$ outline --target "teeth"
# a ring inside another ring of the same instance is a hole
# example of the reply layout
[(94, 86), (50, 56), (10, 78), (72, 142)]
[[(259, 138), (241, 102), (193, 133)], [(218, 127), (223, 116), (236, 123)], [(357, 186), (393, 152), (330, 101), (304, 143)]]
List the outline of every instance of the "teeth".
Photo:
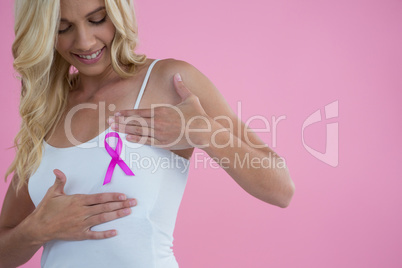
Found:
[(102, 49), (93, 54), (89, 56), (79, 55), (77, 55), (81, 58), (88, 59), (88, 60), (96, 58), (100, 53)]

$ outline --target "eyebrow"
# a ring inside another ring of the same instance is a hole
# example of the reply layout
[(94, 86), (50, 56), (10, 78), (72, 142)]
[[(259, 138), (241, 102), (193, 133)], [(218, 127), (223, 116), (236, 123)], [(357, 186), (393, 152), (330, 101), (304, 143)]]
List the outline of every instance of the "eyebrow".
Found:
[[(100, 11), (106, 9), (104, 8), (106, 7), (103, 6), (99, 7), (93, 11), (90, 12), (85, 16), (86, 18)], [(69, 22), (67, 19), (63, 18), (61, 18), (60, 21), (63, 22)]]

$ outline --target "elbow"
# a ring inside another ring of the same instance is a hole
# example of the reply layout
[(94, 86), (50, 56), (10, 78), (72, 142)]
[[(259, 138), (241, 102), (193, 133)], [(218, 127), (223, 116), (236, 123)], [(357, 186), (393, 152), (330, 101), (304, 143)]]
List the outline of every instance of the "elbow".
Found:
[(272, 170), (268, 170), (267, 176), (262, 180), (263, 182), (261, 189), (262, 196), (261, 200), (272, 205), (276, 206), (280, 208), (287, 208), (290, 204), (295, 192), (295, 185), (290, 176), (288, 168), (287, 169), (286, 165), (276, 169), (275, 168), (273, 173)]
[(289, 206), (295, 192), (295, 185), (290, 176), (290, 174), (284, 159), (280, 157), (279, 156), (278, 162), (276, 162), (281, 164), (280, 168), (279, 165), (276, 170), (276, 184), (275, 182), (276, 187), (274, 187), (274, 188), (277, 193), (272, 195), (276, 197), (276, 201), (274, 205), (275, 205), (281, 208), (286, 208)]
[(282, 192), (284, 193), (282, 196), (280, 201), (279, 201), (277, 206), (281, 208), (286, 208), (289, 206), (295, 191), (295, 185), (293, 181), (292, 181), (290, 177), (287, 177), (287, 182), (285, 187), (285, 191)]

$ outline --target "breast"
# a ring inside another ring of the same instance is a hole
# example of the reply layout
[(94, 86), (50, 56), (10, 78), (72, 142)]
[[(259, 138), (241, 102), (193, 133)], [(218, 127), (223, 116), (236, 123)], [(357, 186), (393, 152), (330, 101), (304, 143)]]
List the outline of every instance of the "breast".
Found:
[[(78, 194), (91, 194), (107, 192), (116, 192), (123, 193), (129, 198), (136, 198), (138, 204), (132, 208), (132, 213), (127, 217), (135, 217), (144, 219), (153, 217), (159, 221), (176, 214), (186, 185), (190, 161), (167, 150), (150, 146), (126, 141), (122, 134), (122, 151), (120, 156), (134, 174), (134, 176), (127, 175), (119, 165), (115, 166), (110, 183), (103, 185), (107, 170), (112, 158), (104, 147), (104, 136), (101, 136), (90, 144), (82, 144), (82, 146), (66, 148), (56, 148), (45, 144), (41, 163), (38, 169), (29, 179), (28, 190), (34, 205), (38, 206), (49, 188), (54, 184), (55, 178), (53, 170), (57, 168), (66, 175), (67, 180), (64, 190), (67, 195)], [(108, 229), (110, 224), (106, 223), (93, 228), (97, 230)], [(115, 144), (110, 144), (114, 149)]]
[(49, 188), (54, 184), (55, 178), (52, 170), (56, 168), (64, 172), (67, 178), (65, 189), (66, 195), (79, 194), (91, 194), (107, 192), (117, 192), (126, 194), (128, 198), (137, 198), (137, 203), (130, 215), (91, 227), (92, 231), (100, 231), (116, 229), (118, 233), (116, 237), (100, 240), (67, 241), (53, 240), (45, 244), (41, 262), (42, 267), (55, 267), (61, 263), (69, 267), (81, 267), (98, 263), (104, 265), (110, 262), (111, 267), (138, 267), (151, 267), (178, 268), (173, 252), (173, 233), (177, 215), (187, 181), (190, 161), (164, 149), (155, 147), (127, 142), (122, 134), (122, 151), (120, 156), (135, 175), (130, 177), (116, 164), (110, 183), (103, 185), (111, 157), (104, 147), (104, 136), (100, 136), (95, 142), (87, 143), (81, 147), (57, 148), (44, 144), (42, 161), (38, 169), (29, 179), (28, 188), (33, 203), (38, 206)]

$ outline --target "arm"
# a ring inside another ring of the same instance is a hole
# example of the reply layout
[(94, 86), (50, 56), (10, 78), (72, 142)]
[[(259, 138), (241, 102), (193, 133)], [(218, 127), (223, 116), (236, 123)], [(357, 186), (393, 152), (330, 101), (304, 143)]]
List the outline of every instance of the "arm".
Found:
[[(136, 205), (136, 199), (127, 199), (125, 195), (120, 193), (102, 193), (87, 195), (80, 194), (70, 195), (65, 194), (64, 189), (67, 179), (63, 172), (56, 169), (53, 171), (56, 176), (55, 183), (50, 187), (42, 200), (36, 208), (31, 200), (26, 186), (19, 192), (17, 196), (12, 182), (9, 187), (3, 204), (3, 208), (0, 217), (0, 268), (15, 267), (26, 263), (44, 243), (53, 240), (72, 240), (103, 239), (115, 236), (116, 230), (97, 231), (93, 231), (89, 228), (96, 225), (126, 216), (131, 213), (131, 207)], [(15, 176), (12, 180), (18, 180)]]
[[(268, 203), (285, 209), (289, 204), (294, 193), (295, 187), (293, 182), (290, 177), (284, 160), (268, 147), (264, 148), (255, 148), (243, 139), (238, 137), (222, 125), (210, 118), (212, 129), (212, 133), (219, 133), (216, 137), (214, 142), (210, 137), (206, 137), (200, 144), (209, 144), (209, 146), (202, 149), (223, 168), (245, 191), (257, 198)], [(222, 148), (218, 145), (226, 144), (232, 140), (236, 146), (230, 146)], [(246, 128), (243, 122), (241, 128), (242, 129)]]
[(182, 61), (175, 61), (174, 65), (171, 69), (172, 73), (180, 72), (183, 82), (177, 83), (176, 87), (185, 86), (194, 94), (198, 97), (200, 103), (206, 113), (207, 123), (200, 121), (198, 125), (194, 123), (195, 129), (204, 129), (210, 126), (212, 131), (206, 132), (194, 133), (193, 138), (195, 144), (202, 145), (209, 145), (200, 147), (203, 150), (212, 158), (247, 192), (257, 198), (263, 201), (279, 207), (284, 208), (288, 206), (295, 191), (295, 187), (293, 182), (290, 177), (289, 172), (284, 160), (264, 143), (251, 129), (242, 122), (232, 110), (218, 90), (207, 77), (190, 64)]
[(17, 197), (15, 189), (12, 185), (17, 185), (18, 177), (14, 176), (6, 194), (0, 217), (0, 267), (16, 267), (25, 263), (31, 258), (42, 245), (42, 243), (33, 238), (30, 228), (29, 219), (26, 218), (34, 211), (35, 207), (30, 198), (26, 185), (21, 189)]
[[(161, 82), (159, 88), (155, 89), (162, 96), (173, 96), (179, 103), (172, 108), (165, 105), (150, 109), (122, 110), (113, 118), (116, 123), (112, 127), (128, 134), (126, 140), (146, 144), (172, 150), (188, 150), (193, 147), (197, 147), (203, 150), (212, 158), (246, 191), (260, 200), (283, 208), (288, 206), (295, 190), (294, 184), (290, 177), (284, 160), (259, 139), (257, 135), (242, 122), (238, 118), (211, 81), (193, 66), (185, 62), (172, 59), (162, 60), (158, 73)], [(173, 79), (176, 73), (181, 73), (182, 81)], [(267, 167), (267, 159), (276, 164), (271, 167)], [(138, 117), (142, 119), (143, 123), (139, 123)]]

